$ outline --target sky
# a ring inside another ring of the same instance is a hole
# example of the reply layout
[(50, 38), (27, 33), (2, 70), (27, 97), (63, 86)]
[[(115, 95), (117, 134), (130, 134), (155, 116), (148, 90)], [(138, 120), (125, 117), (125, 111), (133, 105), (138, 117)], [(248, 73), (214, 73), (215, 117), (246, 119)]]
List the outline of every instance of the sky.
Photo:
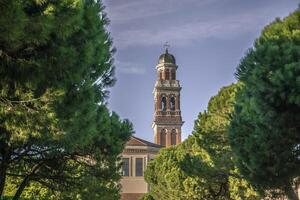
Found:
[(170, 44), (169, 52), (175, 56), (178, 67), (177, 78), (182, 86), (181, 97), (181, 105), (182, 117), (185, 122), (182, 128), (182, 140), (193, 132), (194, 121), (200, 112), (204, 111), (210, 98), (218, 93), (221, 87), (229, 85), (236, 82), (234, 75), (237, 66), (247, 50), (258, 36), (263, 28), (277, 17), (283, 18), (296, 9), (300, 1), (294, 0), (104, 0), (105, 10), (110, 21), (108, 28), (113, 39), (113, 44), (117, 51), (114, 56), (117, 82), (110, 90), (110, 97), (107, 104), (111, 110), (117, 112), (121, 118), (130, 120), (133, 124), (136, 136), (153, 142), (153, 131), (151, 127), (153, 118), (154, 108), (153, 90), (156, 79), (156, 72), (155, 67), (158, 61), (158, 57), (163, 53), (165, 41)]

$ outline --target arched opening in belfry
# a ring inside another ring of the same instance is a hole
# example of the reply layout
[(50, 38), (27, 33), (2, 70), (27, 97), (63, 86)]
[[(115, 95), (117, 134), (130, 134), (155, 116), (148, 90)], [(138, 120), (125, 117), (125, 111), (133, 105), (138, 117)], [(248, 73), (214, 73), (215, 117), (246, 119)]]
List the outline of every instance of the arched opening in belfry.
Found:
[(174, 128), (171, 132), (171, 145), (176, 145), (176, 134), (177, 136), (176, 131)]
[(162, 80), (163, 78), (163, 74), (161, 69), (159, 72), (159, 79)]
[(174, 68), (171, 72), (171, 80), (176, 80), (176, 73)]
[(171, 111), (175, 111), (175, 98), (173, 95), (170, 99), (170, 109)]
[(166, 69), (165, 72), (165, 80), (169, 80), (170, 78), (170, 73), (169, 69)]
[(161, 100), (161, 109), (162, 111), (166, 111), (167, 107), (167, 101), (165, 96), (163, 96)]
[(162, 129), (160, 133), (160, 143), (161, 145), (166, 146), (166, 130), (164, 129)]

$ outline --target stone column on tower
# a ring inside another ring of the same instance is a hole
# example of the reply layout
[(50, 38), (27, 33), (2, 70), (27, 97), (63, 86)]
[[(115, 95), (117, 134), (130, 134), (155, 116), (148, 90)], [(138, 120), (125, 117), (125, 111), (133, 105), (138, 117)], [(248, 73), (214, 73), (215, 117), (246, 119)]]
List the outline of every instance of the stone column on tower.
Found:
[(154, 131), (154, 142), (160, 145), (167, 146), (179, 144), (181, 141), (181, 128), (184, 122), (182, 120), (180, 108), (180, 95), (181, 87), (179, 81), (180, 80), (176, 80), (176, 71), (178, 67), (174, 56), (168, 52), (168, 47), (166, 47), (165, 52), (160, 56), (156, 69), (158, 74), (154, 89), (153, 91), (155, 108), (154, 113), (154, 118), (153, 122), (152, 127)]

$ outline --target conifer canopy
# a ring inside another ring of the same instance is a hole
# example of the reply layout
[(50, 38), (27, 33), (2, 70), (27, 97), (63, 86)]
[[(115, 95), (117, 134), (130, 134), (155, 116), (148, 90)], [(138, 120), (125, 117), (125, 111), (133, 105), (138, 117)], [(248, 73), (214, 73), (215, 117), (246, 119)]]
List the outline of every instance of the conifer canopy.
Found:
[(265, 190), (282, 190), (291, 199), (298, 199), (292, 187), (299, 176), (300, 172), (300, 9), (298, 9), (283, 20), (277, 19), (269, 25), (264, 28), (260, 36), (255, 42), (253, 48), (249, 49), (245, 56), (241, 61), (236, 73), (238, 80), (242, 82), (244, 87), (238, 92), (235, 109), (230, 126), (230, 143), (237, 157), (237, 164), (242, 174), (252, 183)]
[[(106, 199), (114, 199), (118, 197), (118, 186), (116, 182), (120, 177), (118, 171), (118, 156), (131, 132), (131, 124), (127, 121), (120, 120), (116, 113), (112, 113), (106, 108), (107, 88), (113, 85), (115, 80), (114, 76), (112, 39), (106, 29), (108, 21), (101, 1), (89, 0), (0, 0), (0, 137), (0, 196), (9, 195), (15, 200), (22, 196), (32, 199), (29, 194), (34, 195), (34, 199), (42, 198), (47, 199), (96, 199), (101, 196)], [(25, 192), (32, 189), (36, 192)]]

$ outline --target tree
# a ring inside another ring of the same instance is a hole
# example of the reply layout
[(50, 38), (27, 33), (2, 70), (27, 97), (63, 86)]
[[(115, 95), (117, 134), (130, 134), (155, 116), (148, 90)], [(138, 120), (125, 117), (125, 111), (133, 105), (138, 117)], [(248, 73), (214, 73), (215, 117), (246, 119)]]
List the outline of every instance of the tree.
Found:
[(16, 189), (11, 192), (14, 200), (18, 199), (32, 185), (52, 191), (57, 200), (62, 196), (79, 196), (94, 189), (94, 196), (111, 194), (111, 198), (117, 198), (118, 186), (116, 182), (120, 177), (117, 163), (119, 154), (132, 131), (131, 125), (127, 120), (123, 121), (114, 113), (110, 113), (105, 104), (107, 96), (107, 88), (114, 84), (112, 55), (114, 51), (111, 39), (106, 29), (108, 22), (101, 1), (87, 0), (63, 0), (59, 1), (47, 0), (2, 0), (0, 4), (0, 120), (0, 198), (9, 192), (5, 190), (12, 184)]
[(227, 138), (227, 129), (230, 119), (230, 115), (233, 110), (233, 106), (236, 92), (240, 84), (234, 84), (220, 90), (218, 94), (210, 99), (207, 110), (199, 114), (198, 118), (195, 122), (193, 134), (181, 144), (167, 148), (162, 149), (157, 157), (148, 164), (145, 174), (145, 179), (150, 185), (151, 191), (145, 199), (162, 199), (181, 200), (185, 199), (198, 200), (233, 200), (231, 199), (239, 200), (243, 199), (254, 200), (259, 199), (259, 194), (253, 189), (249, 183), (240, 177), (239, 173), (233, 162), (233, 156)]
[(244, 176), (253, 184), (265, 190), (283, 190), (290, 200), (299, 200), (293, 188), (295, 182), (300, 173), (300, 82), (300, 33), (300, 8), (282, 20), (277, 19), (269, 25), (264, 28), (260, 36), (255, 42), (253, 47), (248, 51), (237, 69), (236, 75), (239, 81), (243, 83), (242, 89), (238, 92), (234, 114), (230, 126), (230, 143), (237, 157), (237, 165)]

